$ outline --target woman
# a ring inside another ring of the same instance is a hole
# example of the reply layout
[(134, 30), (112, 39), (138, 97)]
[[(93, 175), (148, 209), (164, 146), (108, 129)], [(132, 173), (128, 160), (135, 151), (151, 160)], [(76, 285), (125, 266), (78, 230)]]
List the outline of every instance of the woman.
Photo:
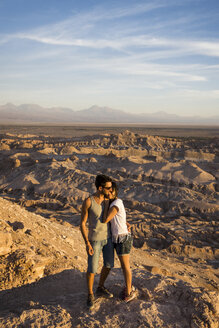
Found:
[(107, 223), (111, 221), (111, 226), (112, 238), (116, 251), (120, 261), (124, 276), (126, 287), (123, 298), (126, 303), (130, 302), (132, 300), (136, 297), (136, 291), (132, 284), (132, 273), (130, 267), (129, 255), (130, 253), (133, 241), (131, 234), (128, 230), (126, 219), (126, 214), (123, 202), (122, 200), (118, 198), (118, 188), (115, 182), (112, 182), (112, 190), (109, 201), (106, 201), (104, 213), (103, 218), (103, 222)]

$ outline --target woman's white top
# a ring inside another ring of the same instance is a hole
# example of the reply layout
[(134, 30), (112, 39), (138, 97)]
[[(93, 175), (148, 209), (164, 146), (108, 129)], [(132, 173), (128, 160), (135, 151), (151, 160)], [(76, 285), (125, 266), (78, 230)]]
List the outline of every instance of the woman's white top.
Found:
[(129, 234), (126, 223), (126, 213), (123, 202), (121, 199), (117, 198), (110, 204), (110, 208), (114, 206), (115, 206), (118, 208), (118, 212), (117, 213), (110, 222), (111, 222), (111, 229), (113, 242), (118, 243), (118, 242), (122, 242), (125, 239), (122, 237), (126, 237)]

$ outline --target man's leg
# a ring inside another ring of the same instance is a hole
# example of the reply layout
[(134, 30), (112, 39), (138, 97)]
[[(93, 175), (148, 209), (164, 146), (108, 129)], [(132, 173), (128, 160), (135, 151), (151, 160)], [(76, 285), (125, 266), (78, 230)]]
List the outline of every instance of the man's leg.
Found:
[(112, 268), (110, 268), (103, 266), (100, 274), (99, 284), (98, 287), (103, 287), (106, 279), (111, 269)]
[(111, 298), (113, 297), (113, 295), (108, 289), (104, 287), (104, 283), (111, 269), (112, 268), (110, 268), (103, 266), (102, 270), (101, 271), (99, 282), (99, 284), (96, 291), (96, 294), (98, 297)]
[(88, 255), (88, 260), (87, 279), (88, 297), (87, 301), (87, 305), (90, 307), (92, 307), (94, 305), (95, 299), (93, 292), (94, 278), (97, 271), (100, 253), (102, 248), (99, 242), (93, 242), (92, 244), (94, 252), (92, 256), (90, 255)]
[(87, 272), (87, 280), (88, 294), (93, 294), (93, 290), (94, 278), (95, 274), (93, 273)]
[(109, 298), (113, 297), (113, 294), (107, 290), (104, 286), (105, 281), (112, 267), (114, 267), (114, 246), (111, 240), (111, 238), (109, 238), (103, 248), (103, 256), (104, 264), (101, 271), (98, 288), (97, 289), (97, 295), (100, 296), (104, 297)]
[(99, 283), (99, 286), (104, 286), (105, 281), (112, 267), (113, 269), (114, 265), (114, 245), (111, 238), (109, 238), (108, 237), (107, 242), (103, 247), (103, 251), (102, 249), (103, 255), (103, 259), (104, 263), (101, 271)]

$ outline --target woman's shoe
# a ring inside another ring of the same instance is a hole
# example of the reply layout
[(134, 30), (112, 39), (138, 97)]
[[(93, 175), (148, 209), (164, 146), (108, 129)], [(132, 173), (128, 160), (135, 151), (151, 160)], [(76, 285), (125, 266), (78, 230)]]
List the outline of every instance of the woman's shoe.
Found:
[(137, 292), (134, 286), (132, 286), (132, 289), (129, 295), (125, 296), (124, 300), (126, 304), (127, 303), (131, 301), (137, 297)]

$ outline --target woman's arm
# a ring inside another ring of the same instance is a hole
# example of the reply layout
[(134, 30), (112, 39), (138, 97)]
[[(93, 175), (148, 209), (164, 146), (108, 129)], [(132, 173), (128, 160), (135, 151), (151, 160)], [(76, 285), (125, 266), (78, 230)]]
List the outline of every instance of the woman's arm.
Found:
[(109, 210), (107, 214), (107, 211), (104, 211), (103, 219), (103, 223), (107, 223), (116, 215), (119, 210), (117, 206), (112, 206)]
[(102, 220), (103, 218), (102, 222), (105, 223), (105, 220), (107, 217), (108, 212), (109, 208), (109, 199), (105, 199), (104, 202), (104, 207), (103, 216)]

